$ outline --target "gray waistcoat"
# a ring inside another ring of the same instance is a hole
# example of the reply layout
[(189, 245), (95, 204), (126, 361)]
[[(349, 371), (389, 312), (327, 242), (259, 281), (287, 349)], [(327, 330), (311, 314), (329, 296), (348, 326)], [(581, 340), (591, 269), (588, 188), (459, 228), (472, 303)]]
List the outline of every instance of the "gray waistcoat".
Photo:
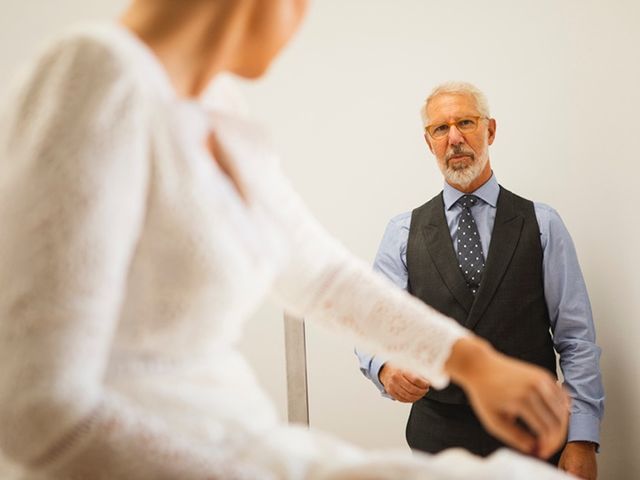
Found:
[[(533, 203), (516, 195), (501, 187), (492, 237), (480, 288), (474, 299), (459, 268), (445, 216), (442, 193), (413, 211), (407, 247), (407, 262), (410, 293), (489, 341), (498, 350), (506, 354), (544, 367), (555, 375), (555, 356), (549, 330), (550, 323), (543, 288), (542, 265), (543, 255), (540, 240), (540, 234)], [(449, 404), (468, 404), (464, 391), (454, 384), (443, 390), (430, 390), (426, 398)], [(419, 408), (421, 400), (413, 406)]]

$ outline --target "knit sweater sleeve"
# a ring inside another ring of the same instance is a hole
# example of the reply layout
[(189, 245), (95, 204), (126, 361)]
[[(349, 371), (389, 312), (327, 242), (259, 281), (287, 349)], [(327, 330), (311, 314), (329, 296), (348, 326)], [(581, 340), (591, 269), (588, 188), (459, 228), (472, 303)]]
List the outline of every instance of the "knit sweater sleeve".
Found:
[(290, 259), (275, 283), (274, 292), (276, 298), (294, 315), (303, 317), (349, 336), (360, 346), (371, 352), (375, 352), (425, 376), (435, 388), (444, 388), (450, 380), (443, 367), (454, 343), (468, 332), (458, 324), (394, 285), (381, 275), (371, 271), (370, 267), (350, 253), (315, 220), (283, 175), (275, 168), (272, 177), (274, 197), (279, 199), (278, 215), (290, 235)]
[(161, 419), (144, 412), (104, 386), (103, 377), (126, 286), (128, 271), (144, 218), (149, 169), (144, 98), (134, 78), (128, 76), (120, 58), (101, 42), (80, 35), (65, 38), (47, 50), (21, 79), (2, 121), (0, 166), (0, 366), (0, 446), (5, 456), (29, 471), (38, 472), (48, 478), (202, 479), (214, 477), (213, 452), (205, 452), (169, 431)]

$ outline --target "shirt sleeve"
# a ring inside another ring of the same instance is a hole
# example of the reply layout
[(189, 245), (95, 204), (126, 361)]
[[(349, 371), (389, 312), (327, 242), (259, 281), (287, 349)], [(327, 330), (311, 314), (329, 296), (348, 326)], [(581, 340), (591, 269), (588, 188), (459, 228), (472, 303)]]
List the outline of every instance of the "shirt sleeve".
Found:
[(291, 313), (299, 317), (304, 317), (350, 336), (358, 347), (393, 360), (399, 365), (422, 375), (436, 388), (444, 388), (450, 381), (443, 367), (454, 343), (468, 332), (455, 322), (400, 289), (378, 272), (374, 272), (363, 262), (347, 252), (343, 246), (327, 233), (311, 215), (281, 174), (273, 183), (274, 196), (280, 197), (280, 218), (291, 237), (290, 258), (274, 285), (275, 296)]
[(544, 254), (543, 261), (544, 288), (551, 324), (555, 348), (560, 357), (560, 365), (564, 378), (564, 384), (572, 398), (572, 409), (569, 427), (568, 441), (589, 441), (600, 444), (600, 424), (604, 411), (604, 393), (599, 364), (601, 350), (596, 343), (595, 330), (589, 298), (572, 239), (558, 213), (552, 208), (542, 204), (537, 204), (535, 209), (541, 233), (541, 242)]
[[(408, 290), (408, 272), (406, 264), (406, 252), (411, 216), (411, 212), (406, 212), (391, 219), (386, 228), (373, 265), (373, 270), (383, 275), (396, 286), (404, 290)], [(379, 372), (386, 361), (385, 357), (372, 355), (356, 348), (356, 354), (358, 358), (361, 372), (375, 385), (384, 397), (392, 399), (386, 392), (379, 378)]]
[(126, 287), (129, 266), (145, 216), (149, 167), (146, 107), (138, 81), (128, 76), (119, 56), (95, 38), (74, 34), (52, 45), (23, 77), (1, 125), (0, 151), (0, 326), (0, 447), (7, 458), (40, 478), (147, 479), (176, 479), (235, 478), (231, 472), (220, 473), (212, 464), (216, 450), (205, 451), (167, 427), (163, 420), (142, 410), (104, 385), (103, 378)]

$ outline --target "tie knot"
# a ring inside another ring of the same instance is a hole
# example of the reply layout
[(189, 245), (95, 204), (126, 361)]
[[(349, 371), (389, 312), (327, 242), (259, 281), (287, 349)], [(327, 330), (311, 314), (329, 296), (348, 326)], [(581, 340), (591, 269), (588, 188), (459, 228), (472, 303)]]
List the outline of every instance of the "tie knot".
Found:
[(477, 204), (479, 200), (475, 195), (464, 195), (458, 199), (457, 203), (463, 207), (464, 208), (469, 208)]

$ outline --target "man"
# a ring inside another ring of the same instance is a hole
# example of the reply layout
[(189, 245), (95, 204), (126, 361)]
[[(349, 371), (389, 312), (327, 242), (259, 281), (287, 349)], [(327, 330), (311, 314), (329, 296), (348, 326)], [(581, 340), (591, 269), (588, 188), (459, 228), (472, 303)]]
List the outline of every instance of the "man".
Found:
[[(556, 374), (555, 351), (559, 354), (566, 387), (572, 398), (572, 411), (566, 447), (549, 461), (582, 478), (595, 479), (597, 475), (596, 450), (599, 444), (599, 427), (603, 412), (604, 395), (599, 369), (600, 350), (596, 344), (590, 304), (572, 241), (558, 214), (548, 206), (523, 199), (500, 186), (490, 166), (489, 147), (495, 140), (496, 122), (490, 115), (485, 95), (468, 83), (447, 83), (436, 88), (427, 99), (422, 110), (425, 140), (445, 178), (444, 190), (424, 205), (393, 218), (387, 227), (373, 267), (392, 281), (488, 340), (500, 351), (543, 367)], [(406, 438), (411, 448), (435, 453), (450, 447), (461, 447), (484, 457), (504, 445), (485, 431), (474, 414), (463, 391), (454, 384), (441, 391), (430, 390), (427, 381), (380, 358), (357, 351), (362, 372), (387, 396), (402, 402), (413, 403), (406, 430)]]

